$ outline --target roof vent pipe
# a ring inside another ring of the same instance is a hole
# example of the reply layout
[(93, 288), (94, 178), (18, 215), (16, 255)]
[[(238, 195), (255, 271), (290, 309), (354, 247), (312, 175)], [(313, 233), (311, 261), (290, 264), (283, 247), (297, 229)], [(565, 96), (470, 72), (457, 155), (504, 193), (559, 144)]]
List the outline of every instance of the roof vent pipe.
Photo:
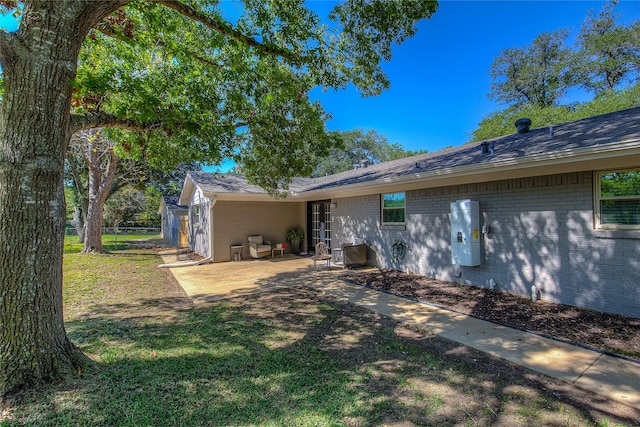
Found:
[(360, 160), (360, 166), (361, 168), (365, 168), (369, 165), (369, 161), (367, 159), (364, 159)]
[(482, 154), (487, 155), (491, 155), (495, 154), (494, 142), (492, 141), (486, 141), (481, 143), (481, 146)]
[(523, 134), (529, 132), (531, 123), (532, 123), (530, 119), (528, 118), (519, 118), (515, 123), (516, 128), (518, 134)]

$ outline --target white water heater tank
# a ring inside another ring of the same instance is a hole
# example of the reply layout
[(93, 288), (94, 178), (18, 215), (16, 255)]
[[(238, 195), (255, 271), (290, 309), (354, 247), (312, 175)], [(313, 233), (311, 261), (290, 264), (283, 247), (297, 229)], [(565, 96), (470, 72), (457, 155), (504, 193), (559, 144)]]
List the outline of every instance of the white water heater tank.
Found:
[(481, 265), (480, 237), (481, 236), (479, 224), (480, 213), (478, 201), (464, 200), (459, 200), (450, 203), (451, 219), (451, 244), (452, 264), (463, 266), (477, 266)]

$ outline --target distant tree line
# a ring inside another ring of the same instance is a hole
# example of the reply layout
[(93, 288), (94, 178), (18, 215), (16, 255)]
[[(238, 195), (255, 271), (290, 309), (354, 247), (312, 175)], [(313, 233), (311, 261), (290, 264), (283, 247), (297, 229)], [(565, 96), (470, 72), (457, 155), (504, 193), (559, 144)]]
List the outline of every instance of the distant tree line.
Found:
[(428, 152), (424, 150), (414, 151), (405, 149), (400, 143), (392, 143), (385, 137), (372, 130), (357, 129), (350, 131), (340, 131), (332, 132), (331, 136), (334, 140), (334, 146), (330, 151), (328, 156), (320, 157), (313, 160), (315, 165), (314, 171), (311, 176), (318, 177), (348, 171), (360, 166), (365, 162), (370, 165), (407, 157)]
[[(518, 48), (512, 47), (502, 50), (494, 60), (490, 69), (492, 84), (488, 97), (506, 105), (505, 109), (493, 113), (483, 119), (472, 135), (472, 142), (514, 133), (514, 121), (521, 117), (531, 118), (535, 128), (634, 107), (640, 105), (640, 20), (626, 26), (618, 23), (614, 2), (607, 2), (599, 13), (589, 12), (581, 28), (574, 46), (567, 46), (569, 30), (563, 29), (550, 33), (546, 32), (536, 37), (530, 45)], [(588, 102), (563, 104), (563, 99), (570, 90), (584, 90), (593, 96)]]

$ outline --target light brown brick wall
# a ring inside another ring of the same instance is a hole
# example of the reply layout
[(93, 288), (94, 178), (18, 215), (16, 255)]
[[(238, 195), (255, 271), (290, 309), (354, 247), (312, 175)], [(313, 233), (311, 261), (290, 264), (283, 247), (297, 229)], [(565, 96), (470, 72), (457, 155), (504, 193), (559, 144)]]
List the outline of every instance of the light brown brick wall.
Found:
[(250, 258), (247, 237), (256, 234), (262, 234), (265, 240), (271, 240), (272, 244), (285, 243), (287, 247), (284, 253), (290, 253), (289, 243), (285, 241), (286, 232), (290, 229), (296, 227), (304, 229), (306, 235), (306, 202), (285, 202), (281, 201), (267, 202), (250, 202), (218, 201), (213, 208), (214, 262), (230, 261), (230, 245), (235, 244), (243, 244), (243, 259)]

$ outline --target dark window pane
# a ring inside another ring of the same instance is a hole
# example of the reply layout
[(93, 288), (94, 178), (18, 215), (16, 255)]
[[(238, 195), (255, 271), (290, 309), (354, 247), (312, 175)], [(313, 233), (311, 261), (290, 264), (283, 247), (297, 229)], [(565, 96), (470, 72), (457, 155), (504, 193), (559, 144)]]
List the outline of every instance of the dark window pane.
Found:
[(640, 200), (609, 200), (601, 202), (601, 223), (604, 224), (632, 225), (640, 225)]
[(383, 212), (383, 223), (404, 223), (405, 219), (405, 209), (384, 209)]

